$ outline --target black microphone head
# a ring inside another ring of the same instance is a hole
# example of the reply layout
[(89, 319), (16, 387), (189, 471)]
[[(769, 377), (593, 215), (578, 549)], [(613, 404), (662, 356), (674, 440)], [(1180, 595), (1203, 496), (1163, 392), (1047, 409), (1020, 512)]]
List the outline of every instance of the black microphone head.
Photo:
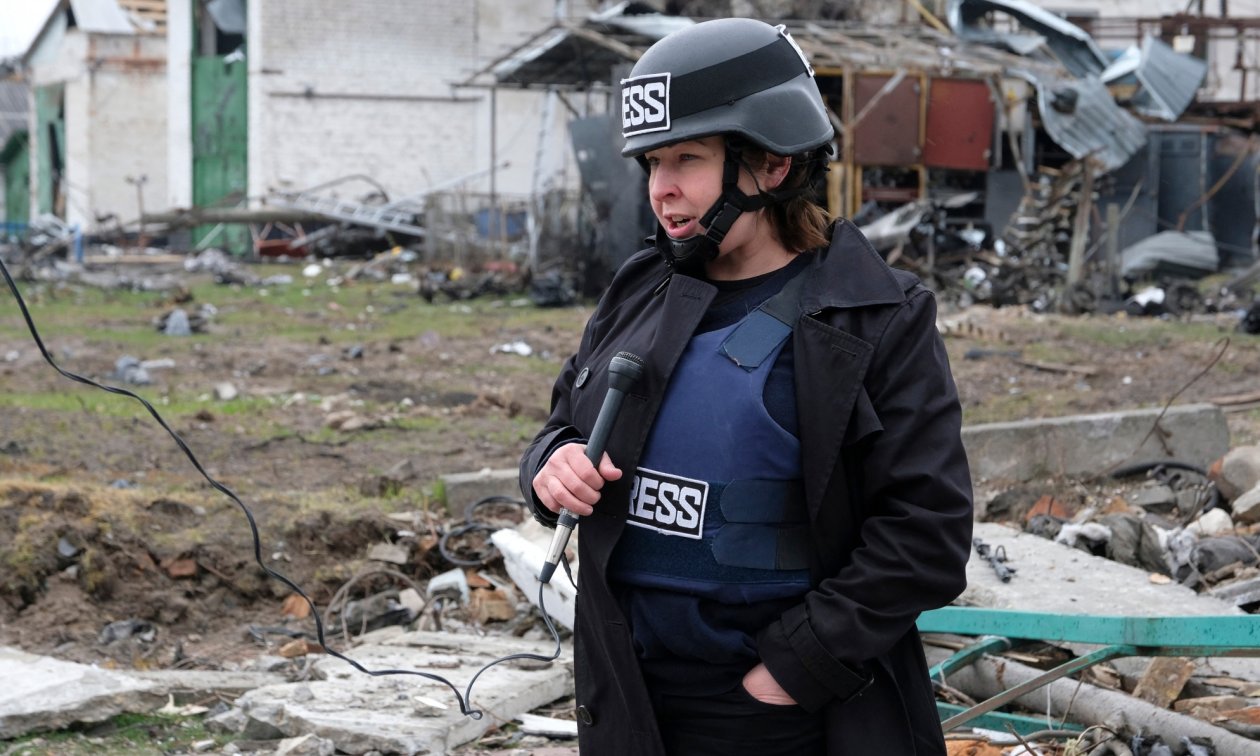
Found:
[(609, 383), (610, 387), (626, 393), (636, 383), (642, 378), (643, 370), (643, 359), (630, 352), (623, 351), (617, 353), (611, 360), (609, 366)]

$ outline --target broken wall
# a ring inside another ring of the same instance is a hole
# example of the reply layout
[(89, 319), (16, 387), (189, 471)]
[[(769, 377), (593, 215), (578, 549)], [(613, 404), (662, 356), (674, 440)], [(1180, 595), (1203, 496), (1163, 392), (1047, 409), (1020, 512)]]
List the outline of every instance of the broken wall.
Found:
[[(166, 108), (165, 40), (161, 37), (88, 33), (68, 28), (63, 36), (51, 35), (31, 58), (30, 79), (33, 88), (60, 88), (64, 120), (65, 161), (60, 189), (65, 198), (55, 205), (64, 208), (64, 219), (90, 232), (132, 220), (140, 216), (136, 188), (126, 180), (146, 175), (145, 196), (159, 202), (165, 195), (167, 129), (162, 117)], [(40, 182), (47, 178), (32, 162), (31, 182), (32, 212), (39, 207)], [(39, 154), (41, 140), (49, 138), (37, 128), (32, 106), (32, 156)]]
[[(143, 201), (146, 211), (161, 203), (166, 194), (166, 129), (162, 117), (166, 107), (165, 40), (160, 37), (93, 34), (89, 43), (89, 58), (93, 66), (88, 110), (82, 128), (90, 128), (88, 139), (88, 192), (85, 209), (69, 204), (68, 213), (87, 210), (98, 216), (113, 214), (122, 223), (134, 222), (141, 214), (140, 199), (134, 181), (143, 178)], [(114, 223), (106, 220), (98, 225), (108, 228)], [(75, 179), (70, 176), (70, 190), (75, 191)]]

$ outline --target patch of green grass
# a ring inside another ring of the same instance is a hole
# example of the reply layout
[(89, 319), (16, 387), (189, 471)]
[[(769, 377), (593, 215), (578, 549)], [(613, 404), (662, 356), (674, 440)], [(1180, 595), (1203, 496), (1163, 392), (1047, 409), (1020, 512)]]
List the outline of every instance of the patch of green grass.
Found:
[(471, 338), (495, 329), (529, 329), (545, 326), (567, 316), (560, 310), (510, 306), (510, 299), (485, 298), (457, 303), (438, 301), (431, 304), (418, 297), (413, 287), (374, 282), (358, 282), (336, 287), (329, 286), (325, 277), (304, 280), (299, 269), (259, 266), (250, 270), (263, 277), (279, 271), (294, 276), (294, 283), (264, 288), (235, 286), (226, 287), (205, 283), (191, 287), (195, 300), (214, 303), (220, 312), (214, 321), (220, 329), (248, 331), (263, 329), (272, 335), (312, 341), (323, 338), (334, 345), (362, 340), (368, 335), (375, 339), (405, 339), (430, 330), (445, 338)]
[[(58, 412), (86, 412), (105, 417), (128, 418), (139, 416), (149, 417), (147, 410), (132, 398), (120, 396), (107, 396), (97, 393), (57, 392), (27, 392), (0, 393), (0, 408), (20, 407), (35, 410)], [(239, 397), (229, 401), (209, 403), (192, 395), (160, 396), (146, 396), (141, 389), (136, 394), (143, 396), (166, 418), (189, 416), (208, 408), (214, 415), (254, 417), (263, 410), (272, 407), (272, 402), (262, 397)]]
[(11, 756), (44, 756), (55, 753), (59, 756), (153, 756), (178, 752), (191, 752), (193, 743), (213, 740), (216, 751), (235, 738), (229, 735), (213, 734), (206, 730), (200, 717), (185, 717), (154, 714), (122, 714), (102, 723), (48, 733), (26, 736), (7, 743), (5, 753)]
[[(123, 334), (135, 339), (163, 338), (152, 322), (169, 308), (162, 304), (167, 295), (155, 292), (136, 292), (79, 286), (51, 287), (44, 285), (27, 285), (20, 290), (38, 330), (46, 336), (70, 332), (77, 334), (101, 332), (110, 334), (111, 341), (116, 334)], [(19, 317), (0, 318), (0, 335), (20, 335), (28, 332), (25, 321)], [(17, 312), (16, 303), (0, 306), (0, 313)]]
[(408, 416), (393, 421), (392, 426), (402, 430), (424, 432), (444, 432), (449, 428), (450, 420), (434, 416)]
[(1130, 319), (1126, 320), (1081, 318), (1077, 320), (1063, 320), (1057, 329), (1063, 336), (1113, 348), (1158, 347), (1181, 341), (1193, 341), (1211, 343), (1222, 336), (1219, 328), (1213, 324), (1147, 319)]
[(489, 440), (507, 446), (516, 445), (525, 446), (537, 432), (540, 424), (537, 420), (518, 415), (517, 417), (511, 418), (508, 425), (502, 428), (487, 432), (484, 437)]
[(1022, 359), (1051, 363), (1072, 364), (1079, 362), (1081, 358), (1077, 352), (1069, 346), (1045, 341), (1028, 343), (1021, 348)]
[(1024, 391), (1017, 393), (999, 394), (987, 397), (983, 404), (968, 406), (963, 408), (963, 423), (969, 425), (998, 422), (1006, 422), (1016, 418), (1037, 416), (1039, 412), (1037, 405), (1038, 398), (1033, 392)]

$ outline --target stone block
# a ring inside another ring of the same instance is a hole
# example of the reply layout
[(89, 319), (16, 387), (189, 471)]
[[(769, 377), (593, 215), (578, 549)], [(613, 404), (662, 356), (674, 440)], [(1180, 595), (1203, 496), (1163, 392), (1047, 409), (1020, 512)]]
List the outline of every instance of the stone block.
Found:
[[(1229, 432), (1222, 410), (1210, 404), (1172, 406), (1160, 417), (1161, 409), (1150, 409), (978, 425), (963, 427), (962, 434), (974, 478), (978, 480), (1022, 482), (1044, 477), (1091, 475), (1106, 472), (1131, 462), (1173, 458), (1205, 467), (1225, 454), (1229, 447)], [(1150, 433), (1157, 419), (1162, 433)]]

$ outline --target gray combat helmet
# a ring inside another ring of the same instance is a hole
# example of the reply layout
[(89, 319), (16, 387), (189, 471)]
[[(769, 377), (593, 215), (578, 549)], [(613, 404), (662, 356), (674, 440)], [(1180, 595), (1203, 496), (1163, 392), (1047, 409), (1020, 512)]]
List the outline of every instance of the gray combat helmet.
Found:
[(739, 134), (755, 145), (777, 155), (795, 155), (830, 144), (834, 132), (810, 66), (783, 26), (775, 27), (753, 19), (731, 18), (702, 22), (675, 32), (655, 43), (639, 59), (628, 78), (620, 83), (625, 157), (637, 157), (650, 150), (679, 141), (718, 134)]

